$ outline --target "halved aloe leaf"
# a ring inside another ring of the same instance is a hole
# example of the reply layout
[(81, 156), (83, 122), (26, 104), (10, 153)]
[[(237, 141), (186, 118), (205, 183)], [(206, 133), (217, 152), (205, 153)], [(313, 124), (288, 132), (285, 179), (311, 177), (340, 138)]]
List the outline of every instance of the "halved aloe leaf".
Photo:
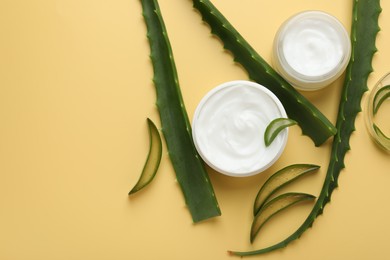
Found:
[(309, 194), (303, 193), (285, 193), (273, 199), (266, 203), (262, 209), (257, 213), (255, 217), (251, 227), (250, 238), (252, 244), (254, 240), (259, 231), (267, 221), (271, 219), (274, 215), (295, 204), (305, 201), (310, 201), (315, 199), (315, 196)]
[(293, 181), (307, 173), (314, 172), (320, 168), (320, 166), (311, 164), (294, 164), (286, 167), (278, 171), (269, 177), (259, 191), (257, 195), (254, 203), (253, 214), (256, 215), (270, 196), (278, 190), (287, 184)]
[(373, 107), (374, 115), (376, 114), (382, 104), (386, 99), (390, 97), (390, 85), (388, 85), (383, 87), (375, 94), (375, 95), (373, 103)]
[(270, 123), (267, 127), (264, 136), (265, 145), (268, 146), (269, 146), (280, 132), (284, 129), (290, 126), (298, 124), (297, 123), (297, 122), (291, 119), (287, 118), (277, 118), (270, 122)]
[(140, 190), (149, 184), (154, 178), (159, 167), (162, 155), (162, 142), (157, 128), (153, 122), (149, 118), (147, 119), (149, 134), (149, 138), (150, 142), (148, 156), (141, 174), (138, 181), (129, 193), (129, 195), (133, 194)]

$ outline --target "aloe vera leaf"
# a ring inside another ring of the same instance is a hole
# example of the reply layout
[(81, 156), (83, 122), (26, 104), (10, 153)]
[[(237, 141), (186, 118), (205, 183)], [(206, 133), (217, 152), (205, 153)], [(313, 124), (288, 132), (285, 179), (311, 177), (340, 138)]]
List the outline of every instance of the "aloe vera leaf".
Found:
[(146, 161), (143, 168), (141, 175), (134, 187), (133, 187), (129, 193), (129, 195), (133, 194), (147, 186), (154, 178), (156, 174), (159, 167), (162, 155), (162, 142), (157, 128), (153, 122), (148, 117), (147, 121), (148, 125), (149, 137), (149, 150)]
[(210, 218), (221, 215), (220, 209), (214, 193), (213, 188), (203, 163), (198, 155), (192, 140), (191, 126), (186, 112), (181, 93), (176, 69), (172, 51), (168, 36), (157, 0), (141, 0), (144, 18), (147, 28), (149, 42), (154, 73), (154, 80), (157, 96), (157, 106), (159, 111), (162, 127), (162, 132), (166, 142), (169, 155), (176, 174), (176, 177), (184, 196), (185, 201), (191, 214), (194, 223)]
[(297, 123), (297, 122), (291, 119), (287, 118), (277, 118), (273, 120), (270, 123), (267, 127), (264, 134), (264, 141), (266, 146), (269, 146), (280, 132), (286, 128), (290, 126), (298, 124)]
[(390, 85), (387, 85), (382, 88), (376, 93), (374, 98), (373, 105), (374, 115), (376, 114), (382, 104), (386, 99), (390, 97)]
[(351, 39), (352, 43), (352, 55), (348, 65), (342, 92), (340, 102), (336, 126), (338, 130), (332, 144), (331, 156), (325, 180), (319, 196), (312, 210), (304, 222), (295, 232), (285, 239), (280, 242), (266, 248), (246, 252), (230, 251), (231, 255), (244, 256), (262, 254), (285, 247), (291, 242), (299, 238), (306, 230), (312, 226), (316, 218), (323, 213), (323, 209), (330, 200), (332, 192), (338, 185), (338, 178), (341, 171), (345, 166), (344, 161), (345, 155), (350, 148), (349, 142), (350, 136), (355, 129), (354, 123), (357, 115), (361, 110), (360, 103), (364, 92), (368, 90), (367, 83), (368, 76), (372, 71), (372, 67), (371, 63), (374, 54), (377, 50), (375, 46), (375, 41), (377, 33), (379, 32), (378, 19), (381, 9), (379, 0), (353, 0)]
[(219, 37), (224, 44), (224, 48), (230, 51), (233, 55), (235, 61), (241, 64), (248, 73), (249, 77), (253, 80), (269, 89), (277, 96), (284, 106), (287, 112), (289, 117), (297, 121), (302, 130), (303, 134), (307, 135), (312, 139), (316, 146), (319, 146), (336, 133), (336, 129), (331, 123), (319, 110), (297, 91), (272, 68), (249, 44), (209, 0), (193, 0), (193, 6), (202, 14), (202, 19), (210, 25), (212, 33)]
[(379, 136), (377, 137), (384, 141), (388, 141), (386, 142), (390, 141), (390, 138), (386, 136), (376, 124), (373, 124), (373, 128), (376, 133)]
[(263, 206), (268, 199), (277, 191), (286, 185), (292, 182), (302, 176), (306, 174), (316, 172), (321, 166), (310, 164), (294, 164), (285, 167), (270, 176), (262, 186), (259, 191), (255, 199), (253, 212), (255, 216)]
[(263, 227), (265, 223), (269, 220), (275, 215), (288, 208), (300, 202), (311, 200), (315, 200), (315, 196), (309, 194), (301, 193), (286, 193), (276, 197), (265, 204), (263, 208), (257, 213), (254, 219), (251, 227), (250, 238), (251, 243), (252, 243), (262, 227)]

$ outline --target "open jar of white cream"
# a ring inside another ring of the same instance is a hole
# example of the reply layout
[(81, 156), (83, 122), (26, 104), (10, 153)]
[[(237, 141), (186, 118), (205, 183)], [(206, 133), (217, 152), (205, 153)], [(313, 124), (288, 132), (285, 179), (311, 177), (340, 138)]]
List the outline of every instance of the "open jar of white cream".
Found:
[(279, 157), (284, 149), (287, 141), (288, 133), (288, 129), (284, 129), (271, 144), (267, 148), (264, 143), (264, 132), (269, 123), (276, 118), (287, 117), (286, 113), (281, 103), (275, 95), (264, 87), (256, 83), (242, 80), (243, 81), (231, 81), (220, 85), (213, 89), (207, 94), (203, 98), (196, 109), (193, 120), (192, 127), (193, 140), (196, 148), (203, 160), (213, 169), (226, 175), (238, 177), (250, 176), (262, 172), (272, 165)]
[(341, 23), (334, 17), (324, 12), (318, 11), (306, 11), (297, 14), (286, 21), (280, 28), (275, 36), (273, 50), (273, 62), (276, 69), (285, 79), (298, 89), (303, 90), (315, 90), (320, 89), (330, 84), (338, 78), (344, 71), (348, 63), (351, 53), (351, 45), (349, 35)]

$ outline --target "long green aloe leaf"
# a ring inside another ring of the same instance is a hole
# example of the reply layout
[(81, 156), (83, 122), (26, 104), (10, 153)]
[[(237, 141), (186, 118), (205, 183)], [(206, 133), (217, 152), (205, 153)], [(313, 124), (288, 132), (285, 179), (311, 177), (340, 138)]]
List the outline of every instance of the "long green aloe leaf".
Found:
[(133, 194), (139, 191), (145, 187), (150, 183), (151, 183), (155, 176), (159, 167), (161, 161), (162, 153), (162, 143), (160, 135), (157, 128), (153, 122), (153, 121), (148, 118), (147, 121), (148, 125), (149, 137), (150, 142), (148, 155), (141, 174), (139, 179), (135, 185), (129, 193), (129, 195)]
[(157, 105), (161, 120), (162, 130), (167, 146), (170, 158), (176, 174), (177, 180), (183, 192), (185, 200), (194, 222), (198, 222), (221, 214), (213, 189), (203, 163), (197, 153), (192, 140), (190, 123), (184, 105), (180, 90), (177, 73), (168, 36), (157, 0), (141, 0), (144, 18), (147, 28), (154, 74), (154, 82), (157, 94)]
[(319, 146), (336, 133), (336, 129), (323, 114), (276, 72), (249, 44), (209, 0), (193, 0), (194, 7), (199, 10), (203, 20), (209, 24), (211, 28), (211, 32), (220, 38), (224, 44), (224, 48), (228, 50), (233, 54), (235, 61), (241, 64), (247, 71), (251, 79), (268, 88), (278, 97), (283, 104), (290, 118), (298, 122), (302, 130), (303, 134), (307, 135), (312, 139), (316, 146)]
[(330, 161), (324, 183), (318, 199), (315, 204), (311, 212), (302, 225), (290, 236), (278, 243), (269, 247), (258, 250), (243, 252), (229, 252), (233, 255), (244, 256), (262, 254), (285, 247), (291, 242), (299, 238), (306, 230), (312, 226), (317, 216), (321, 215), (325, 206), (330, 200), (332, 192), (338, 185), (338, 178), (341, 171), (345, 166), (344, 161), (345, 155), (350, 148), (349, 142), (350, 136), (355, 129), (354, 123), (357, 115), (361, 110), (360, 102), (364, 93), (367, 89), (367, 80), (369, 75), (372, 71), (372, 57), (376, 51), (375, 42), (376, 36), (379, 31), (378, 20), (381, 9), (379, 0), (353, 0), (352, 25), (351, 33), (352, 49), (352, 56), (348, 66), (341, 97), (339, 107), (337, 122), (336, 126), (338, 131), (333, 141)]

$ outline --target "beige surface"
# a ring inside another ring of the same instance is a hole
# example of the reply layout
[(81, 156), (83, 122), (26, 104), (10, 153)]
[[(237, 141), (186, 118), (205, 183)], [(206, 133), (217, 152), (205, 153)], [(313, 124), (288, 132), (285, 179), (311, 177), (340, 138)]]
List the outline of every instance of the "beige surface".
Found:
[[(47, 0), (1, 0), (0, 6), (0, 260), (115, 259), (234, 259), (226, 254), (227, 249), (255, 249), (277, 242), (296, 229), (310, 210), (310, 205), (295, 207), (268, 224), (252, 246), (248, 243), (252, 203), (259, 187), (270, 173), (288, 164), (303, 162), (320, 164), (322, 168), (318, 174), (306, 178), (287, 189), (319, 194), (328, 163), (330, 143), (316, 149), (307, 137), (302, 137), (297, 127), (292, 127), (286, 150), (274, 167), (259, 176), (237, 179), (209, 171), (223, 213), (222, 217), (196, 225), (192, 224), (165, 149), (160, 170), (154, 182), (144, 191), (129, 199), (127, 193), (135, 183), (142, 168), (148, 148), (146, 117), (150, 117), (159, 125), (159, 118), (154, 105), (155, 99), (148, 45), (139, 0), (65, 0), (61, 1)], [(364, 125), (363, 114), (359, 114), (351, 141), (352, 150), (346, 157), (346, 167), (339, 179), (340, 188), (335, 191), (324, 213), (304, 235), (285, 249), (266, 255), (260, 259), (390, 259), (388, 243), (390, 211), (389, 206), (390, 163), (389, 156), (381, 152), (369, 138)], [(202, 23), (190, 0), (165, 0), (160, 3), (173, 48), (184, 98), (190, 118), (203, 95), (214, 86), (228, 80), (247, 79), (246, 73), (232, 61), (231, 56), (223, 51), (219, 42), (210, 35), (208, 27)], [(273, 36), (280, 24), (291, 15), (307, 9), (317, 9), (329, 12), (339, 18), (349, 31), (352, 1), (301, 0), (289, 1), (242, 0), (238, 1), (214, 0), (215, 4), (264, 58), (270, 61)], [(369, 79), (369, 88), (390, 68), (390, 1), (382, 1), (383, 11), (379, 21), (382, 30), (377, 39), (378, 52), (373, 63), (374, 72)], [(327, 89), (307, 95), (334, 123), (342, 81), (339, 80)]]

